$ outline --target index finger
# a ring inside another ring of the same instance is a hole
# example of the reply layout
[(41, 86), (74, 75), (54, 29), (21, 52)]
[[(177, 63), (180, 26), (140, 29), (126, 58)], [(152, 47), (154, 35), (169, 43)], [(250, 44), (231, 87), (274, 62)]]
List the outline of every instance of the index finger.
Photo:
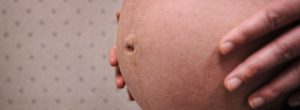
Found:
[(220, 46), (220, 50), (221, 54), (225, 55), (229, 53), (238, 47), (244, 45), (250, 41), (261, 37), (266, 34), (279, 28), (283, 26), (291, 23), (299, 19), (300, 19), (300, 0), (277, 0), (265, 8), (255, 14), (249, 18), (233, 29), (222, 38)]
[(114, 44), (110, 50), (109, 58), (109, 62), (111, 66), (117, 66), (118, 64), (118, 62), (116, 52), (116, 44)]

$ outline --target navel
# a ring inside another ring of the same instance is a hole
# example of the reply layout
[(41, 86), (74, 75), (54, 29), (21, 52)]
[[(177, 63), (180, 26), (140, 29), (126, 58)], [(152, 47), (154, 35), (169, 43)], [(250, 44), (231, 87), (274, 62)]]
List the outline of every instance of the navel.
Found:
[(131, 54), (135, 53), (136, 51), (136, 44), (137, 46), (136, 36), (133, 34), (129, 34), (124, 40), (124, 44), (123, 42), (124, 46), (124, 49), (126, 53), (130, 55)]
[(137, 66), (137, 54), (136, 54), (138, 49), (137, 48), (137, 37), (133, 34), (129, 34), (129, 35), (125, 37), (122, 44), (123, 44), (123, 49), (121, 50), (124, 50), (124, 56), (125, 54), (128, 62), (129, 63), (133, 66)]

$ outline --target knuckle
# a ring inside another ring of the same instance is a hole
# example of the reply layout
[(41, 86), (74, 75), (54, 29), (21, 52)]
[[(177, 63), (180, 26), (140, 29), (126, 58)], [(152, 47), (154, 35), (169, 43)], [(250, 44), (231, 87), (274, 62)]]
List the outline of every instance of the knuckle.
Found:
[(237, 28), (235, 31), (235, 32), (238, 37), (235, 38), (235, 42), (236, 40), (235, 44), (236, 43), (239, 45), (246, 43), (251, 37), (250, 38), (249, 34), (246, 33), (245, 29), (248, 29), (244, 26), (240, 26), (240, 28)]
[(247, 80), (251, 79), (253, 77), (259, 72), (261, 71), (261, 70), (258, 65), (253, 64), (249, 64), (247, 65), (246, 65), (242, 71), (243, 74), (244, 72), (243, 78), (242, 76), (242, 80), (246, 81)]
[(275, 87), (271, 87), (273, 86), (269, 87), (265, 90), (264, 96), (267, 97), (268, 102), (269, 101), (273, 100), (278, 97), (281, 93), (280, 89)]
[(269, 9), (266, 9), (264, 12), (264, 16), (266, 17), (264, 17), (266, 25), (269, 30), (274, 30), (278, 28), (280, 24), (281, 20), (282, 22), (283, 17), (281, 13), (277, 11)]
[(280, 60), (285, 60), (290, 59), (294, 57), (296, 55), (297, 51), (293, 45), (289, 43), (285, 43), (281, 42), (282, 43), (276, 42), (275, 43), (275, 44), (273, 48), (274, 48), (274, 54), (275, 58), (279, 59)]

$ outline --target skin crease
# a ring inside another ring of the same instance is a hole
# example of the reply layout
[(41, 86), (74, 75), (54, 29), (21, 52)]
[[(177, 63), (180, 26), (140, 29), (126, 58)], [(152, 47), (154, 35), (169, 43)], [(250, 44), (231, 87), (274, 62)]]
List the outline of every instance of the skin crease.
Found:
[[(252, 110), (247, 104), (247, 96), (256, 88), (263, 84), (266, 79), (270, 79), (270, 76), (262, 76), (247, 83), (233, 93), (229, 93), (223, 86), (223, 79), (229, 72), (249, 55), (258, 48), (260, 44), (268, 40), (262, 40), (255, 44), (242, 48), (227, 56), (220, 56), (217, 51), (218, 42), (223, 35), (228, 31), (268, 3), (273, 0), (232, 0), (230, 3), (225, 0), (171, 0), (125, 0), (121, 11), (121, 15), (119, 25), (117, 43), (117, 56), (120, 69), (130, 92), (139, 105), (145, 110), (197, 110), (201, 109), (210, 110)], [(285, 97), (282, 98), (264, 107), (256, 110), (279, 110)]]

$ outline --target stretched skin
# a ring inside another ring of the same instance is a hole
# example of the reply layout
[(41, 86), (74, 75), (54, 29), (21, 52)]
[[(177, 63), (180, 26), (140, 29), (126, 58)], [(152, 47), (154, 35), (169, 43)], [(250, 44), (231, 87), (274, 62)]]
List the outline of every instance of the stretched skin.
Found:
[[(229, 93), (223, 86), (223, 80), (227, 73), (228, 73), (261, 45), (269, 39), (261, 39), (250, 46), (241, 48), (236, 52), (226, 56), (221, 56), (217, 51), (218, 42), (224, 34), (273, 0), (125, 0), (122, 7), (118, 31), (117, 46), (117, 56), (120, 69), (129, 90), (139, 105), (145, 110), (252, 110), (247, 104), (247, 96), (254, 90), (266, 81), (272, 78), (272, 76), (258, 76), (235, 92)], [(269, 105), (257, 110), (281, 110), (285, 96), (280, 99), (274, 102)], [(268, 72), (276, 73), (276, 70)]]

